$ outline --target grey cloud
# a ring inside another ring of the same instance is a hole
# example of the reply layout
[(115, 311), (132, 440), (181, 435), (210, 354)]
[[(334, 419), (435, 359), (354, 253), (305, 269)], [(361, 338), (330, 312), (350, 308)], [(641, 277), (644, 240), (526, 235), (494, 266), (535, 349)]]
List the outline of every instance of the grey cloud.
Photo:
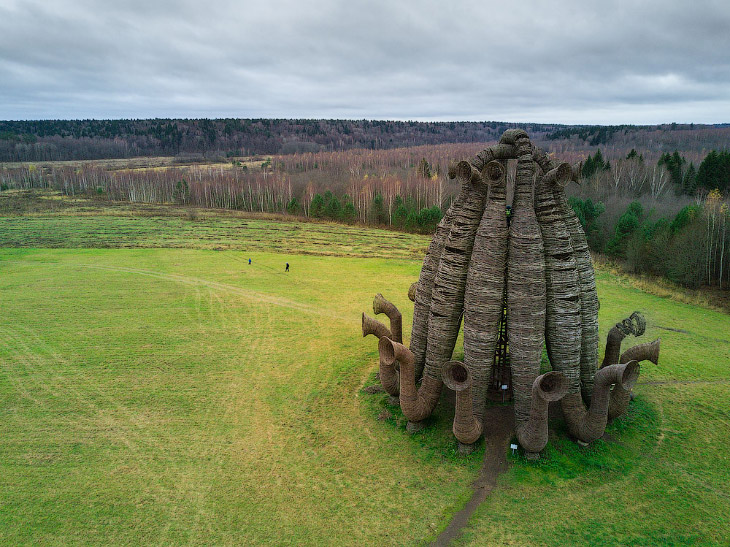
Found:
[(419, 119), (488, 119), (577, 123), (653, 123), (671, 121), (728, 122), (730, 98), (730, 6), (724, 2), (639, 2), (607, 1), (595, 7), (576, 1), (517, 3), (468, 1), (287, 1), (178, 1), (174, 2), (69, 0), (49, 2), (0, 0), (0, 118), (222, 116), (333, 117)]

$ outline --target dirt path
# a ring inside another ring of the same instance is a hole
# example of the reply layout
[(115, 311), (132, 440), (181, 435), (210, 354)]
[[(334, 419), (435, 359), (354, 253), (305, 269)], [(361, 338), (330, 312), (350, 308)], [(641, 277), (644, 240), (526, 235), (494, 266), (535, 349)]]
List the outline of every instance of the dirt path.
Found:
[(488, 407), (485, 417), (485, 423), (490, 425), (485, 433), (485, 451), (483, 464), (477, 479), (472, 485), (474, 493), (463, 509), (456, 513), (447, 527), (431, 545), (435, 546), (445, 546), (460, 536), (469, 519), (476, 509), (486, 498), (496, 485), (498, 475), (505, 471), (508, 467), (507, 456), (508, 445), (514, 430), (514, 413), (512, 405)]
[[(514, 417), (513, 406), (496, 406), (488, 408), (484, 423), (490, 424), (489, 430), (485, 432), (485, 451), (483, 464), (477, 479), (472, 485), (474, 489), (472, 497), (462, 509), (455, 514), (449, 524), (431, 545), (435, 547), (439, 547), (448, 545), (460, 536), (469, 519), (476, 509), (487, 497), (495, 487), (498, 475), (507, 470), (508, 465), (507, 460), (508, 444), (514, 432)], [(676, 384), (701, 384), (730, 383), (730, 379), (715, 379), (713, 380), (674, 380), (641, 382), (636, 385), (646, 386)], [(562, 419), (562, 413), (558, 405), (550, 405), (551, 419)]]

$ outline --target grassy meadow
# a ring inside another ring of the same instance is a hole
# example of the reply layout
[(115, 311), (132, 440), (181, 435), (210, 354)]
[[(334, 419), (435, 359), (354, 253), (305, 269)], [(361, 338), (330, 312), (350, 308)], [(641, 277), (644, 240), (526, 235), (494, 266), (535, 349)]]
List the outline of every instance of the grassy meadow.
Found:
[[(460, 458), (443, 408), (428, 431), (409, 437), (397, 408), (387, 406), (385, 394), (365, 391), (378, 367), (376, 340), (360, 336), (360, 312), (370, 310), (373, 294), (381, 292), (403, 310), (406, 337), (413, 312), (406, 290), (417, 278), (428, 237), (322, 223), (297, 223), (268, 218), (160, 207), (110, 206), (45, 196), (47, 204), (4, 192), (0, 197), (0, 544), (419, 544), (433, 540), (470, 497), (484, 449)], [(498, 487), (478, 509), (458, 543), (478, 545), (723, 544), (730, 535), (730, 461), (725, 449), (730, 441), (730, 316), (640, 291), (626, 278), (601, 269), (598, 274), (602, 344), (611, 325), (634, 310), (644, 311), (649, 326), (641, 342), (662, 336), (660, 366), (644, 365), (629, 415), (610, 426), (608, 438), (581, 449), (557, 429), (541, 462), (534, 464), (514, 456)]]

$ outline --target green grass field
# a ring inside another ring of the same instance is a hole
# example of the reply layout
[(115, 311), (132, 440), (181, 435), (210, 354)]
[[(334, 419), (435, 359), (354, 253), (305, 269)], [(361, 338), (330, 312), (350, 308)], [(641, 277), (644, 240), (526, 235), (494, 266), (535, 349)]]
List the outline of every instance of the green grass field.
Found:
[(420, 260), (428, 246), (430, 238), (412, 234), (319, 222), (303, 222), (265, 215), (242, 214), (234, 211), (195, 209), (168, 206), (95, 201), (83, 198), (68, 198), (52, 193), (39, 195), (29, 191), (10, 191), (0, 194), (0, 247), (87, 248), (187, 248), (287, 254), (309, 254), (344, 257), (406, 258)]
[[(402, 309), (408, 333), (413, 308), (405, 293), (418, 274), (427, 237), (325, 224), (297, 224), (205, 212), (191, 221), (183, 211), (124, 207), (103, 208), (82, 204), (0, 215), (0, 464), (0, 544), (419, 544), (433, 539), (471, 495), (470, 485), (479, 472), (482, 450), (466, 458), (456, 456), (447, 416), (442, 412), (428, 432), (408, 437), (397, 409), (386, 405), (384, 395), (364, 392), (378, 366), (375, 339), (360, 337), (360, 312), (369, 311), (374, 293), (381, 292)], [(602, 340), (613, 323), (636, 309), (644, 311), (649, 325), (642, 341), (662, 336), (660, 366), (644, 365), (629, 416), (610, 426), (611, 439), (582, 450), (557, 431), (539, 465), (515, 457), (497, 488), (475, 514), (459, 543), (482, 545), (724, 544), (730, 536), (730, 462), (726, 450), (730, 437), (730, 316), (637, 291), (628, 281), (601, 270), (598, 275)]]

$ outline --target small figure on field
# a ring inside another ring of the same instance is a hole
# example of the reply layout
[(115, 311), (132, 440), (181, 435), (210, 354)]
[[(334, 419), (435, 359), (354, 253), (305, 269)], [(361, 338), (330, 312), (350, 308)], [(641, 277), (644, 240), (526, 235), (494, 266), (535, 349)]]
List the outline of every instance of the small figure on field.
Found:
[(252, 262), (250, 258), (248, 259), (248, 263), (250, 266)]
[(289, 272), (289, 269), (290, 267), (288, 262), (286, 263), (285, 272)]

